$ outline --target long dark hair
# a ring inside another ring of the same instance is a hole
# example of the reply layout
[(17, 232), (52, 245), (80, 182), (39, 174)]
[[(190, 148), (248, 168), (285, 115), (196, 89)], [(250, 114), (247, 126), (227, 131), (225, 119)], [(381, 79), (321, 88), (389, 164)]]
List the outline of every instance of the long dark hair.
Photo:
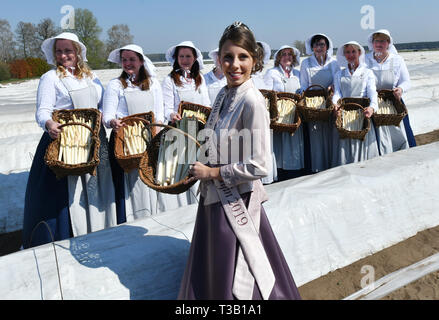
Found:
[[(150, 81), (150, 76), (143, 64), (142, 64), (139, 69), (139, 73), (140, 74), (136, 75), (136, 78), (133, 82), (133, 84), (139, 86), (141, 90), (145, 90), (145, 91), (150, 89), (151, 82)], [(120, 80), (124, 89), (127, 88), (127, 84), (126, 80), (127, 78), (128, 80), (129, 76), (123, 69), (122, 72), (120, 76), (119, 75), (119, 80)], [(140, 61), (144, 62), (143, 56), (140, 53), (132, 51), (139, 57)], [(122, 52), (126, 50), (121, 50), (120, 53), (120, 58), (122, 62)]]
[(252, 32), (246, 25), (240, 22), (235, 22), (235, 23), (227, 27), (224, 32), (219, 42), (219, 55), (221, 55), (221, 51), (224, 44), (227, 40), (231, 41), (236, 45), (244, 49), (249, 52), (253, 59), (255, 63), (255, 65), (252, 71), (252, 74), (262, 70), (263, 68), (263, 61), (264, 53), (262, 48), (258, 45)]
[(175, 84), (179, 87), (183, 85), (180, 76), (183, 76), (183, 71), (180, 66), (178, 62), (178, 53), (181, 48), (187, 48), (191, 49), (193, 54), (195, 58), (195, 61), (192, 66), (190, 72), (191, 78), (195, 79), (196, 90), (200, 86), (202, 82), (202, 78), (200, 72), (200, 67), (197, 58), (197, 54), (194, 48), (182, 46), (180, 46), (175, 49), (173, 56), (174, 61), (173, 68), (170, 74), (171, 78), (174, 80)]

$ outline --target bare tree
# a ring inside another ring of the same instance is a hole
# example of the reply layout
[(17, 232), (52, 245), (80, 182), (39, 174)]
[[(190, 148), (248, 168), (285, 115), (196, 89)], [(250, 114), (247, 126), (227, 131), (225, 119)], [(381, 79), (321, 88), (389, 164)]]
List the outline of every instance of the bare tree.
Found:
[(127, 24), (118, 24), (114, 25), (109, 29), (107, 31), (108, 38), (106, 42), (107, 52), (108, 53), (115, 49), (131, 43), (133, 42), (133, 37), (130, 33), (130, 30)]
[(0, 19), (0, 61), (4, 61), (3, 62), (7, 61), (12, 60), (15, 55), (15, 49), (14, 36), (11, 30), (11, 29), (10, 25), (8, 21), (4, 19)]
[[(61, 29), (55, 26), (55, 23), (49, 18), (44, 18), (36, 27), (36, 35), (35, 33), (36, 41), (36, 45), (40, 48), (43, 41), (47, 39), (55, 36), (61, 32)], [(38, 57), (43, 57), (43, 53), (40, 49), (38, 52)]]
[(39, 51), (38, 44), (35, 36), (36, 32), (36, 28), (34, 24), (20, 21), (17, 25), (16, 32), (16, 39), (18, 47), (18, 52), (19, 56), (25, 58), (38, 55)]

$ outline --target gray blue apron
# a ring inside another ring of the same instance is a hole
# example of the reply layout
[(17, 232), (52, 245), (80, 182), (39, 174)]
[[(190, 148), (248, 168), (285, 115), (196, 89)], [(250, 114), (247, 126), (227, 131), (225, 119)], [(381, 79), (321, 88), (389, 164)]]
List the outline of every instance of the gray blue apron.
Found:
[[(70, 217), (72, 226), (73, 235), (77, 236), (96, 231), (116, 225), (116, 215), (115, 194), (112, 180), (112, 176), (108, 153), (108, 143), (105, 131), (101, 126), (100, 133), (100, 139), (101, 143), (99, 152), (100, 162), (97, 168), (96, 177), (89, 174), (78, 176), (68, 176), (69, 204)], [(75, 109), (82, 108), (97, 108), (100, 98), (97, 93), (96, 89), (89, 78), (86, 78), (87, 86), (77, 89), (73, 89), (70, 85), (67, 78), (60, 79), (68, 91)]]
[[(378, 126), (376, 131), (378, 139), (379, 145), (379, 150), (381, 155), (394, 152), (399, 150), (408, 149), (409, 145), (404, 124), (401, 120), (400, 126)], [(372, 69), (375, 76), (376, 82), (376, 86), (377, 90), (388, 89), (393, 89), (394, 82), (393, 63), (393, 58), (390, 63), (390, 68), (387, 70), (376, 70)]]

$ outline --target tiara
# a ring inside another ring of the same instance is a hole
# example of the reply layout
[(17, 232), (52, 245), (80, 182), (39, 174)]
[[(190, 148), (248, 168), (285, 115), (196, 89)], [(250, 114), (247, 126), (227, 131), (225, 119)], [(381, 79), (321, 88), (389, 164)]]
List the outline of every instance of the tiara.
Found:
[(234, 23), (228, 26), (225, 30), (223, 34), (225, 34), (231, 31), (232, 30), (239, 28), (243, 28), (249, 30), (250, 32), (250, 30), (247, 25), (240, 21), (235, 21)]

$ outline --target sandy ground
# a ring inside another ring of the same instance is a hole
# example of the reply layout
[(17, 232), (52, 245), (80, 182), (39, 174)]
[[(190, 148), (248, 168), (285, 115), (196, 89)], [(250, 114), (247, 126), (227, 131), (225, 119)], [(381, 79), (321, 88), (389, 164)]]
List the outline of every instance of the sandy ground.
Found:
[[(373, 267), (375, 274), (375, 280), (400, 269), (408, 266), (439, 252), (439, 226), (437, 227), (425, 230), (406, 240), (372, 255), (362, 259), (348, 266), (336, 270), (324, 276), (314, 280), (298, 288), (303, 299), (324, 300), (337, 300), (342, 299), (352, 294), (361, 289), (361, 279), (366, 275), (361, 273), (362, 267), (368, 265)], [(430, 274), (411, 283), (393, 292), (381, 300), (439, 300), (439, 271)], [(435, 131), (415, 136), (418, 145), (439, 141), (439, 129)]]
[[(361, 289), (361, 279), (365, 276), (361, 272), (361, 268), (366, 265), (373, 267), (375, 274), (375, 280), (400, 269), (415, 263), (432, 255), (439, 252), (439, 226), (418, 233), (418, 234), (406, 240), (372, 255), (362, 259), (348, 266), (336, 270), (324, 276), (310, 282), (298, 288), (303, 299), (308, 300), (337, 300), (342, 299)], [(395, 291), (382, 299), (386, 300), (439, 300), (439, 271), (430, 274)], [(0, 235), (0, 256), (18, 251), (21, 245), (21, 231), (18, 231)], [(439, 141), (439, 130), (416, 136), (416, 140), (418, 145)]]

